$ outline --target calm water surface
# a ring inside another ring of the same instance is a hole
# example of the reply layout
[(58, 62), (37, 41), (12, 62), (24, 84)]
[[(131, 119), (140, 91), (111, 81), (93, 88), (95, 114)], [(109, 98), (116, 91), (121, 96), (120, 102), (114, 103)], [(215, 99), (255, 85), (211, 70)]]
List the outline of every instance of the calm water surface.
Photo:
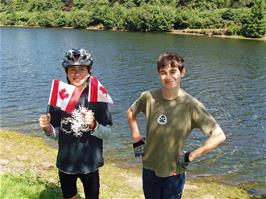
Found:
[[(266, 67), (266, 43), (260, 41), (238, 40), (192, 36), (180, 36), (167, 34), (96, 31), (66, 29), (24, 28), (8, 28), (0, 27), (1, 42), (0, 55), (1, 78), (0, 117), (1, 129), (9, 129), (22, 131), (26, 134), (32, 134), (44, 137), (38, 126), (38, 118), (40, 114), (45, 113), (52, 79), (59, 79), (65, 82), (65, 75), (61, 65), (61, 60), (66, 50), (75, 47), (81, 47), (89, 49), (94, 58), (93, 72), (108, 90), (116, 104), (111, 106), (114, 123), (112, 134), (105, 139), (105, 153), (106, 159), (117, 161), (122, 164), (140, 166), (139, 161), (134, 159), (132, 149), (130, 133), (127, 125), (126, 110), (142, 91), (160, 86), (160, 84), (156, 70), (155, 60), (162, 51), (176, 51), (184, 57), (187, 69), (186, 77), (183, 79), (182, 86), (185, 90), (205, 104), (208, 110), (213, 114), (224, 130), (228, 138), (224, 144), (213, 152), (197, 160), (189, 169), (191, 177), (207, 176), (224, 182), (238, 184), (252, 183), (252, 187), (261, 190), (266, 186)], [(193, 131), (185, 149), (190, 150), (200, 145), (205, 138), (200, 131)], [(141, 128), (143, 133), (145, 128), (143, 120), (141, 120)]]

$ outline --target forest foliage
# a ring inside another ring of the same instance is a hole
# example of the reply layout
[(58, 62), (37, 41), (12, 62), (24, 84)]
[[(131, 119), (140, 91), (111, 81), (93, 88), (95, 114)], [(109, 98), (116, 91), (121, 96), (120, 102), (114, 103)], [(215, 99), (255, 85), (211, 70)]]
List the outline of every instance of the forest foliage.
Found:
[(7, 25), (37, 26), (52, 27), (64, 27), (85, 28), (99, 25), (105, 29), (117, 29), (133, 31), (154, 32), (168, 32), (177, 29), (221, 29), (221, 34), (230, 35), (242, 35), (246, 37), (258, 38), (265, 36), (266, 28), (266, 17), (265, 0), (1, 0), (0, 7), (0, 25)]

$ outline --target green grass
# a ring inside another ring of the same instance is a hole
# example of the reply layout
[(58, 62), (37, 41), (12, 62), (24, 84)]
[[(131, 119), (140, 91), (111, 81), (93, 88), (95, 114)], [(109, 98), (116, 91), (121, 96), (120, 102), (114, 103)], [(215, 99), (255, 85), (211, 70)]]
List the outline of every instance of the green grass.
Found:
[[(42, 163), (48, 163), (55, 166), (56, 153), (56, 149), (48, 146), (42, 138), (30, 136), (13, 131), (0, 131), (0, 156), (1, 154), (0, 195), (0, 199), (58, 199), (62, 198), (56, 166), (47, 168), (42, 166)], [(100, 199), (144, 199), (141, 182), (141, 171), (137, 169), (126, 168), (116, 163), (106, 162), (104, 166), (100, 170)], [(234, 186), (228, 186), (221, 184), (218, 179), (214, 182), (205, 178), (193, 179), (187, 178), (183, 199), (266, 199), (262, 196), (251, 196), (242, 188)], [(80, 181), (78, 181), (78, 198), (84, 198), (83, 188)]]
[(58, 185), (47, 182), (35, 175), (29, 173), (19, 174), (10, 173), (6, 173), (0, 176), (1, 186), (1, 191), (0, 198), (3, 199), (40, 199), (53, 199), (62, 198), (61, 191), (60, 187)]

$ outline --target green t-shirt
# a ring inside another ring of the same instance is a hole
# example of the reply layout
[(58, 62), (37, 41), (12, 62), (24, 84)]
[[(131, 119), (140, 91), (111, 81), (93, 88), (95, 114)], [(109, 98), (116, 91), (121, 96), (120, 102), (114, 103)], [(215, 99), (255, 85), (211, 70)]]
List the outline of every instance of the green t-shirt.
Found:
[(164, 177), (171, 176), (175, 173), (179, 174), (183, 172), (183, 170), (178, 163), (178, 155), (182, 152), (185, 140), (190, 134), (195, 127), (201, 129), (204, 134), (209, 135), (210, 132), (216, 128), (218, 124), (212, 116), (208, 113), (206, 109), (198, 100), (191, 96), (181, 89), (181, 94), (174, 100), (167, 100), (162, 97), (161, 89), (154, 90), (143, 92), (139, 98), (133, 103), (131, 107), (134, 116), (141, 112), (145, 113), (146, 121), (146, 143), (144, 148), (143, 163), (143, 167), (147, 169), (152, 170), (160, 177)]

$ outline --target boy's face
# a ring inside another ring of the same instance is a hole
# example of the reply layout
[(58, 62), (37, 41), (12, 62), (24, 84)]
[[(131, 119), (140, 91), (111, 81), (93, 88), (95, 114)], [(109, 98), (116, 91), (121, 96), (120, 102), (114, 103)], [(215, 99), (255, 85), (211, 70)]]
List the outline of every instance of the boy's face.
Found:
[(159, 70), (159, 76), (162, 84), (165, 89), (175, 89), (180, 87), (181, 78), (185, 75), (185, 68), (183, 68), (182, 72), (176, 67), (171, 67), (170, 63), (169, 65), (168, 65), (164, 67)]
[(70, 82), (70, 84), (74, 85), (74, 86), (83, 88), (87, 83), (87, 79), (90, 75), (87, 66), (70, 66), (67, 71), (67, 76)]

